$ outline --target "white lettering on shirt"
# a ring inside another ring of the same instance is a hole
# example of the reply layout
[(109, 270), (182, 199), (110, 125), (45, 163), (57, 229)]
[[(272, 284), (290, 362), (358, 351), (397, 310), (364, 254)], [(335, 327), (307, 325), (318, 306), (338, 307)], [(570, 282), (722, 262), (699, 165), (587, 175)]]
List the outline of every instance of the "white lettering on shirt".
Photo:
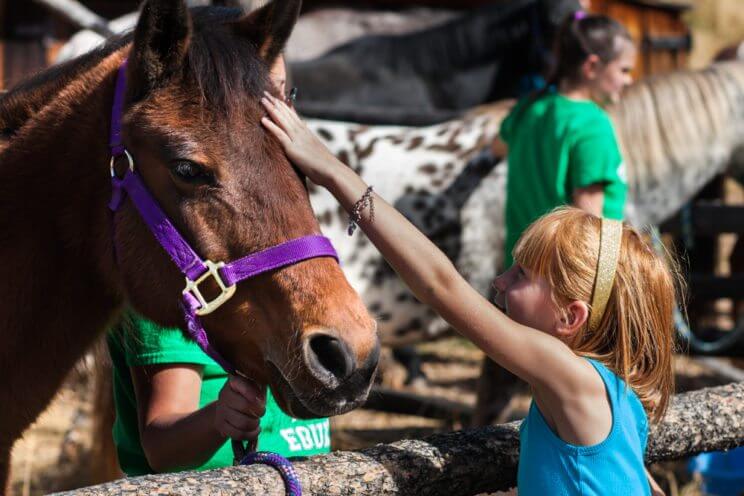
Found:
[(280, 431), (281, 436), (287, 441), (290, 451), (299, 451), (303, 448), (297, 441), (295, 437), (294, 428), (285, 428)]
[(293, 452), (304, 450), (330, 448), (329, 422), (327, 419), (322, 421), (310, 424), (306, 426), (301, 425), (280, 430), (280, 435), (284, 438), (288, 445), (289, 450)]
[(303, 426), (299, 426), (295, 428), (295, 434), (299, 437), (303, 447), (306, 451), (313, 448), (313, 444), (310, 432), (307, 427)]

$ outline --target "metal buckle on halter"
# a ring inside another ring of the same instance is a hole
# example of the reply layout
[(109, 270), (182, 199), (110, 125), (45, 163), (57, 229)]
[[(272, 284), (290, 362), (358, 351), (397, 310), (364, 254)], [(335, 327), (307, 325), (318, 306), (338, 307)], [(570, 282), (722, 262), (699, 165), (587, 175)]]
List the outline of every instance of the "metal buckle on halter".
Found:
[(134, 162), (133, 158), (129, 152), (125, 148), (122, 153), (118, 155), (112, 155), (110, 162), (110, 170), (111, 178), (118, 178), (118, 175), (116, 174), (115, 165), (117, 159), (123, 155), (127, 159), (130, 172), (134, 172)]
[[(215, 263), (209, 260), (204, 263), (208, 270), (195, 281), (191, 281), (187, 276), (186, 281), (186, 286), (183, 292), (184, 295), (189, 293), (197, 299), (201, 307), (195, 311), (196, 315), (201, 316), (207, 315), (213, 312), (234, 295), (236, 291), (236, 285), (226, 286), (219, 273), (219, 269), (226, 267), (224, 262)], [(222, 293), (210, 301), (206, 301), (198, 286), (211, 277), (214, 279)]]

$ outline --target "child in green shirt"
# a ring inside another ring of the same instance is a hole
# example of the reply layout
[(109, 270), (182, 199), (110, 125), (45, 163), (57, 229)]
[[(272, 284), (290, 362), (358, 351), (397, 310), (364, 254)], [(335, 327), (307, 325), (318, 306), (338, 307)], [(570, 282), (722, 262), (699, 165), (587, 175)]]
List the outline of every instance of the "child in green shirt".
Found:
[(612, 123), (602, 105), (617, 101), (623, 89), (632, 82), (631, 71), (635, 63), (636, 51), (631, 38), (623, 26), (609, 17), (588, 15), (580, 11), (565, 22), (556, 42), (556, 67), (546, 90), (519, 102), (502, 124), (500, 137), (505, 147), (496, 144), (494, 148), (508, 154), (506, 214), (505, 268), (513, 265), (512, 250), (523, 231), (535, 220), (559, 206), (571, 204), (596, 215), (622, 220), (626, 197), (627, 187), (622, 159)]
[(184, 470), (204, 470), (232, 466), (233, 456), (230, 439), (258, 440), (258, 450), (276, 452), (286, 457), (314, 455), (330, 451), (329, 419), (299, 420), (293, 419), (280, 410), (270, 391), (262, 391), (252, 382), (237, 376), (228, 377), (224, 370), (178, 328), (163, 328), (129, 310), (118, 326), (108, 333), (107, 340), (113, 366), (113, 379), (116, 414), (113, 432), (121, 469), (129, 476)]

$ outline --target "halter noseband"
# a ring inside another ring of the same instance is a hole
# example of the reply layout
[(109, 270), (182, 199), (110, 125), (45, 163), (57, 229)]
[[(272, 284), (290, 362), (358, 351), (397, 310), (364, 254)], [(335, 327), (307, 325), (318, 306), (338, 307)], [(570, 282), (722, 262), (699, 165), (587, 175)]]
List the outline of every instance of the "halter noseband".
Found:
[[(121, 129), (126, 86), (126, 74), (127, 62), (124, 61), (118, 71), (112, 112), (110, 137), (112, 197), (108, 207), (114, 212), (118, 211), (128, 196), (159, 243), (169, 255), (186, 279), (186, 286), (182, 293), (183, 297), (182, 306), (188, 332), (206, 354), (216, 361), (228, 373), (235, 373), (236, 369), (219, 354), (211, 345), (199, 317), (213, 312), (234, 295), (237, 283), (269, 271), (295, 264), (304, 260), (322, 257), (332, 257), (338, 261), (338, 256), (329, 239), (318, 235), (311, 235), (292, 240), (228, 263), (205, 260), (199, 257), (165, 214), (147, 189), (141, 177), (135, 169), (133, 158), (122, 143)], [(220, 295), (211, 300), (206, 299), (198, 287), (209, 279), (213, 279), (220, 291)], [(123, 177), (119, 178), (114, 169), (115, 160), (125, 156), (129, 166)]]

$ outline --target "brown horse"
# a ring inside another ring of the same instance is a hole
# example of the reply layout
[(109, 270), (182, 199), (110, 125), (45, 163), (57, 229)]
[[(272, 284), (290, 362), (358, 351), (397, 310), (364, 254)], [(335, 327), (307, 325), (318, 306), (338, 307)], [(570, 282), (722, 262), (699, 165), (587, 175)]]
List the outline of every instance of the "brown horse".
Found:
[[(133, 36), (124, 37), (91, 54), (32, 78), (0, 99), (0, 226), (2, 343), (0, 347), (0, 484), (7, 480), (10, 447), (47, 404), (74, 363), (116, 317), (125, 302), (161, 325), (181, 325), (183, 316), (178, 304), (184, 280), (129, 201), (113, 217), (107, 205), (111, 196), (108, 138), (116, 74), (126, 57), (129, 62), (123, 138), (149, 191), (193, 248), (205, 259), (230, 261), (286, 241), (319, 232), (303, 182), (287, 160), (278, 143), (262, 130), (260, 96), (270, 86), (267, 69), (280, 53), (297, 18), (301, 0), (280, 0), (244, 17), (236, 10), (215, 7), (189, 11), (182, 0), (147, 0)], [(328, 416), (348, 411), (365, 401), (377, 363), (378, 343), (375, 324), (333, 258), (314, 258), (240, 283), (233, 298), (203, 320), (213, 345), (239, 372), (272, 387), (282, 409), (295, 417)]]

